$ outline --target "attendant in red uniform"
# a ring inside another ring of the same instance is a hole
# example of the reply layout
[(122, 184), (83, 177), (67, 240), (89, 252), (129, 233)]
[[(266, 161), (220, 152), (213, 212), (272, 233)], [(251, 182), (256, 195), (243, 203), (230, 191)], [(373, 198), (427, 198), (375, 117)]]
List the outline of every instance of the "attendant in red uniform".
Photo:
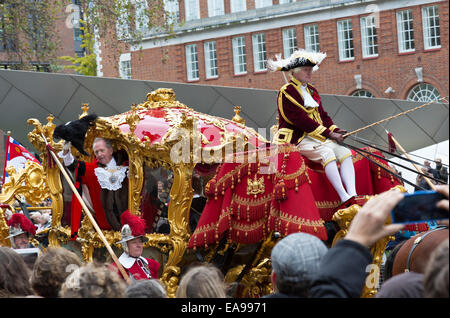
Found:
[[(124, 252), (119, 258), (119, 262), (121, 263), (125, 270), (132, 280), (151, 279), (158, 279), (158, 272), (160, 265), (157, 261), (147, 258), (142, 257), (143, 247), (143, 243), (148, 241), (148, 239), (145, 235), (145, 224), (144, 220), (132, 214), (127, 210), (121, 215), (121, 221), (123, 225), (121, 232), (122, 240), (118, 242), (122, 245)], [(114, 262), (112, 265), (117, 266)], [(118, 270), (119, 275), (122, 276)]]
[[(321, 163), (328, 179), (335, 189), (342, 202), (349, 201), (356, 195), (355, 182), (355, 173), (352, 158), (351, 151), (337, 143), (343, 141), (346, 131), (337, 127), (322, 107), (321, 99), (317, 91), (310, 83), (313, 70), (318, 68), (318, 66), (327, 55), (320, 52), (310, 52), (303, 50), (297, 50), (287, 59), (268, 60), (268, 67), (273, 71), (287, 71), (291, 77), (290, 81), (281, 88), (277, 98), (279, 118), (278, 132), (275, 137), (274, 143), (291, 143), (296, 145), (302, 155), (312, 161)], [(336, 166), (339, 159), (340, 169)]]

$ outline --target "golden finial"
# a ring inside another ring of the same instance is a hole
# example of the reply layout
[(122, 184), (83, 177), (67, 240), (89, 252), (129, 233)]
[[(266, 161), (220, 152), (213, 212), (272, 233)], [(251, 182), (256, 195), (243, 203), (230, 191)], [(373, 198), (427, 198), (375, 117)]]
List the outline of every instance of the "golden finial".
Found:
[(244, 126), (245, 124), (245, 119), (242, 118), (239, 114), (241, 111), (241, 106), (235, 106), (234, 109), (235, 115), (232, 119), (232, 121), (243, 124)]
[(85, 116), (88, 115), (89, 105), (88, 103), (83, 103), (81, 108), (83, 112), (80, 116), (79, 114), (79, 119), (80, 119)]
[(51, 114), (49, 114), (47, 118), (48, 124), (51, 124), (49, 125), (53, 124), (53, 121), (55, 117)]

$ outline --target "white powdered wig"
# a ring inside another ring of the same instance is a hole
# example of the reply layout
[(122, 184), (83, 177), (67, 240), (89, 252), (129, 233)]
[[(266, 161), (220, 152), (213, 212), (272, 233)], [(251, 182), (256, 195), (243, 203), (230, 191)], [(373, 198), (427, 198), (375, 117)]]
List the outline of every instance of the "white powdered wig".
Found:
[[(284, 68), (288, 67), (289, 65), (293, 66), (288, 69), (287, 70), (302, 66), (301, 63), (309, 60), (311, 63), (316, 64), (313, 68), (313, 72), (319, 69), (318, 65), (326, 58), (326, 53), (318, 52), (307, 51), (303, 49), (299, 49), (292, 53), (292, 54), (289, 58), (283, 59), (281, 58), (281, 54), (276, 54), (276, 60), (270, 59), (267, 62), (267, 66), (269, 70), (274, 71), (280, 71)], [(295, 63), (297, 59), (300, 59), (300, 63)], [(294, 66), (294, 63), (300, 65)]]

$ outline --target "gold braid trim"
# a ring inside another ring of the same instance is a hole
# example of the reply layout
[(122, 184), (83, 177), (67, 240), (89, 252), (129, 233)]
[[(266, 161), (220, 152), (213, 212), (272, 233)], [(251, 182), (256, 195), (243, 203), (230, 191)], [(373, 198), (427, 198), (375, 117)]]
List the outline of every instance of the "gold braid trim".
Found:
[(236, 203), (240, 205), (248, 206), (252, 207), (256, 206), (260, 206), (269, 202), (272, 200), (272, 193), (269, 193), (268, 195), (255, 200), (255, 199), (248, 198), (244, 198), (235, 194), (233, 194), (231, 200), (231, 204)]
[(281, 212), (280, 210), (276, 209), (271, 209), (270, 213), (272, 217), (277, 217), (282, 221), (293, 223), (298, 225), (314, 227), (320, 227), (324, 225), (324, 221), (321, 219), (317, 221), (306, 220), (306, 219), (297, 216), (293, 216), (285, 212)]
[(342, 203), (339, 201), (315, 201), (315, 203), (318, 209), (333, 209), (338, 207)]
[(250, 224), (246, 223), (243, 223), (235, 221), (232, 222), (232, 229), (241, 231), (245, 232), (249, 232), (259, 228), (265, 224), (266, 220), (263, 218), (262, 218), (258, 220), (257, 221)]

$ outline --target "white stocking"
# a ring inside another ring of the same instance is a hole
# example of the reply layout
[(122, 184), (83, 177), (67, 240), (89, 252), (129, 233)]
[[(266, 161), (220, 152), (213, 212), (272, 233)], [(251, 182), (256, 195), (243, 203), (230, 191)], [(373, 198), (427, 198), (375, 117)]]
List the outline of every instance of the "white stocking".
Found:
[(355, 185), (355, 172), (353, 164), (352, 157), (348, 157), (341, 163), (340, 168), (341, 177), (346, 189), (348, 194), (351, 196), (355, 196), (357, 195)]
[(342, 183), (340, 174), (339, 173), (337, 166), (336, 161), (332, 161), (326, 165), (324, 169), (326, 175), (328, 179), (335, 189), (339, 196), (341, 200), (341, 202), (343, 202), (347, 200), (351, 197), (346, 191)]

